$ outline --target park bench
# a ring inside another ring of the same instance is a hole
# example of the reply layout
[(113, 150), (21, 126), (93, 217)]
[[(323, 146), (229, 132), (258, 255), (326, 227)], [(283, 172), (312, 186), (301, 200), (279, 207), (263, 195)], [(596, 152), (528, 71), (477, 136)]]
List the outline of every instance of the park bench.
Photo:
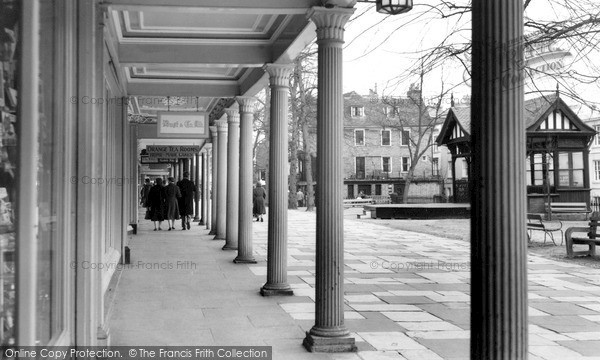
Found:
[(530, 241), (533, 231), (542, 231), (544, 234), (544, 245), (548, 236), (549, 236), (555, 246), (556, 244), (555, 239), (553, 233), (559, 231), (561, 235), (561, 246), (563, 242), (563, 237), (562, 222), (557, 220), (558, 221), (545, 221), (541, 214), (537, 214), (527, 213), (527, 225), (528, 237)]
[(365, 205), (371, 204), (375, 203), (373, 199), (368, 198), (366, 199), (344, 199), (343, 201), (345, 209), (347, 207), (361, 207)]
[[(551, 213), (556, 214), (572, 214), (585, 213), (586, 219), (588, 215), (591, 211), (585, 202), (552, 202), (550, 206)], [(546, 208), (549, 206), (546, 202)]]
[[(570, 259), (576, 255), (587, 255), (594, 256), (596, 245), (600, 243), (600, 236), (597, 232), (597, 228), (600, 220), (600, 213), (596, 212), (593, 212), (590, 218), (589, 227), (572, 227), (567, 229), (565, 233), (567, 255)], [(573, 244), (588, 245), (588, 250), (584, 251), (573, 251)], [(586, 233), (586, 237), (582, 236), (579, 237), (573, 236), (573, 233)]]

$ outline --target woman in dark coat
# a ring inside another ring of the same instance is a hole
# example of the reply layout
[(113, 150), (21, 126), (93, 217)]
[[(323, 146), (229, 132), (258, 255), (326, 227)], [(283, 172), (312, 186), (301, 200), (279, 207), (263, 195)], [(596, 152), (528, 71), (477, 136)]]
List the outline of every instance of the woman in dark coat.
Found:
[(260, 182), (257, 182), (256, 186), (253, 191), (253, 215), (257, 220), (262, 222), (264, 221), (262, 215), (266, 213), (265, 207), (265, 203), (266, 193)]
[(190, 229), (190, 219), (194, 214), (194, 201), (197, 195), (197, 190), (196, 186), (193, 181), (189, 180), (189, 174), (187, 171), (183, 173), (183, 179), (176, 183), (181, 193), (181, 197), (179, 199), (179, 212), (181, 216), (182, 226), (182, 230)]
[(165, 188), (166, 200), (166, 208), (167, 206), (166, 216), (169, 226), (169, 231), (174, 229), (174, 221), (179, 219), (179, 212), (178, 201), (177, 199), (181, 197), (180, 189), (175, 185), (173, 177), (168, 177), (168, 184)]
[[(161, 230), (161, 224), (165, 217), (166, 199), (164, 189), (162, 185), (162, 178), (157, 178), (153, 187), (149, 190), (145, 205), (149, 209), (148, 218), (154, 222), (154, 231)], [(158, 223), (158, 229), (157, 226), (157, 221)]]

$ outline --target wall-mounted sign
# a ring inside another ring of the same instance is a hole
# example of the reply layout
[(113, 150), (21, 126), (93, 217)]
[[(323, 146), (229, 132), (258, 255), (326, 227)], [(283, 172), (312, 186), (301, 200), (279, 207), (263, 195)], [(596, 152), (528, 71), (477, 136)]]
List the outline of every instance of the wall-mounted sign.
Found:
[(208, 117), (206, 112), (181, 112), (157, 112), (157, 136), (160, 138), (194, 138), (196, 139), (209, 138), (208, 123)]
[(186, 158), (190, 158), (196, 155), (200, 150), (200, 146), (194, 145), (147, 145), (146, 150), (148, 155), (148, 159), (169, 159)]

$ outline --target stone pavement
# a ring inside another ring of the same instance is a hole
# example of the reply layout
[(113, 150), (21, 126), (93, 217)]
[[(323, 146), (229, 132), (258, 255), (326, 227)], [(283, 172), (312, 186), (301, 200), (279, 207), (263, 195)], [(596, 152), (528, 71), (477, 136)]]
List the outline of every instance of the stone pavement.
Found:
[[(350, 354), (314, 354), (306, 352), (301, 345), (304, 334), (314, 323), (314, 284), (315, 214), (297, 210), (289, 210), (289, 280), (296, 295), (291, 297), (265, 298), (259, 295), (259, 289), (266, 279), (266, 250), (267, 222), (254, 224), (255, 254), (259, 263), (252, 265), (233, 265), (234, 252), (221, 250), (224, 241), (214, 241), (204, 228), (194, 224), (193, 231), (152, 232), (147, 220), (140, 225), (141, 232), (131, 242), (132, 266), (123, 270), (115, 299), (110, 325), (113, 345), (273, 345), (274, 359), (415, 359), (469, 359), (469, 242), (393, 229), (357, 219), (345, 219), (345, 277), (346, 323), (357, 342), (358, 352)], [(529, 260), (529, 359), (600, 359), (600, 270), (530, 255)]]

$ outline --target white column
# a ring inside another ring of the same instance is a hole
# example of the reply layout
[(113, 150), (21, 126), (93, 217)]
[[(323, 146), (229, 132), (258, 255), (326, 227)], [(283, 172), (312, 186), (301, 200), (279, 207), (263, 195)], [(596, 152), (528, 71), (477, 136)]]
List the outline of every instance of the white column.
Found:
[(209, 166), (211, 159), (212, 148), (212, 144), (205, 144), (206, 151), (202, 159), (203, 164), (202, 167), (202, 188), (201, 192), (202, 210), (202, 218), (207, 229), (211, 228), (212, 220), (212, 213), (209, 202), (210, 183), (209, 178)]
[(528, 359), (527, 272), (526, 205), (526, 184), (524, 174), (526, 154), (526, 136), (523, 105), (524, 101), (523, 78), (523, 0), (481, 0), (473, 2), (472, 105), (471, 119), (472, 139), (472, 168), (471, 265), (471, 359)]
[(211, 215), (210, 230), (209, 235), (217, 235), (217, 212), (218, 180), (218, 133), (217, 126), (210, 126), (212, 149), (212, 166), (211, 171), (212, 175), (211, 188)]
[(264, 67), (269, 74), (271, 93), (269, 169), (268, 197), (269, 201), (268, 216), (268, 240), (267, 263), (267, 282), (261, 289), (262, 296), (285, 295), (293, 295), (293, 292), (287, 280), (287, 213), (288, 181), (287, 177), (288, 155), (288, 105), (289, 79), (293, 67), (289, 65), (269, 64)]
[(240, 117), (240, 147), (239, 170), (239, 220), (238, 255), (233, 262), (238, 263), (257, 263), (253, 255), (252, 218), (252, 208), (253, 204), (252, 197), (253, 188), (252, 183), (253, 160), (252, 153), (252, 147), (254, 110), (256, 99), (252, 97), (238, 97), (237, 101), (239, 105)]
[(226, 211), (227, 203), (227, 145), (228, 125), (226, 120), (220, 120), (215, 122), (218, 134), (218, 151), (217, 176), (218, 180), (217, 191), (217, 216), (216, 214), (217, 226), (215, 240), (226, 240), (226, 219), (227, 213)]
[(343, 124), (344, 118), (343, 111), (342, 64), (342, 53), (344, 26), (355, 10), (351, 8), (334, 8), (314, 7), (309, 16), (317, 27), (318, 61), (317, 143), (317, 182), (319, 189), (317, 200), (316, 266), (316, 281), (315, 324), (304, 340), (304, 346), (311, 352), (331, 352), (356, 351), (355, 340), (349, 334), (344, 322), (344, 294), (343, 285), (344, 281), (343, 218)]
[(237, 108), (225, 109), (227, 115), (228, 131), (227, 154), (227, 199), (226, 238), (226, 242), (222, 249), (225, 250), (237, 250), (238, 246), (238, 233), (239, 181), (239, 150), (240, 118)]
[[(196, 187), (197, 191), (201, 191), (202, 187), (201, 181), (201, 172), (204, 171), (200, 153), (197, 153), (192, 159), (193, 164), (192, 169), (191, 179), (193, 180)], [(194, 222), (199, 222), (199, 225), (204, 225), (205, 219), (202, 214), (205, 203), (201, 201), (200, 197), (197, 192), (194, 199)], [(205, 151), (202, 155), (202, 160), (205, 155)]]

